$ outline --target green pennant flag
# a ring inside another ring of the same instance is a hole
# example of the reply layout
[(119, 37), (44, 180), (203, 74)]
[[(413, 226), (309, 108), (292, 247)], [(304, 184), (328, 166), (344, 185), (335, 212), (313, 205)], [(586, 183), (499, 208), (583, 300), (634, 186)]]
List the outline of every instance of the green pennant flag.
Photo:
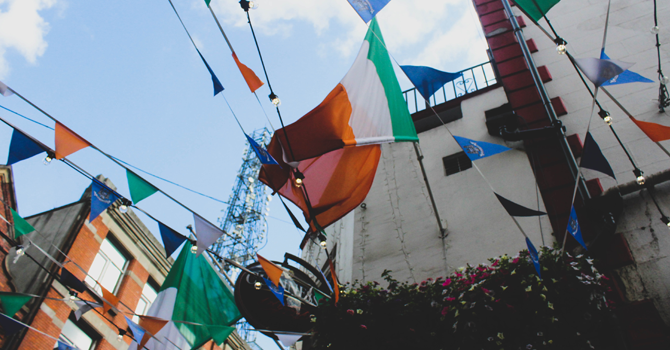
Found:
[(517, 5), (525, 14), (536, 22), (538, 22), (553, 6), (557, 4), (560, 0), (515, 0)]
[(320, 300), (324, 298), (326, 296), (320, 292), (321, 291), (315, 289), (315, 291), (314, 296), (318, 306), (319, 302), (320, 304)]
[(210, 5), (211, 0), (204, 0), (207, 6), (209, 7)]
[(158, 189), (127, 169), (127, 177), (132, 201), (136, 204), (142, 200), (150, 196), (159, 190)]
[(208, 325), (207, 328), (213, 340), (216, 344), (220, 346), (236, 328), (228, 326), (214, 326)]
[(31, 296), (8, 292), (0, 292), (0, 302), (2, 305), (3, 311), (7, 316), (12, 317), (33, 297)]
[(29, 233), (35, 231), (35, 228), (33, 227), (15, 211), (10, 208), (12, 214), (14, 225), (15, 235), (15, 239), (21, 236)]

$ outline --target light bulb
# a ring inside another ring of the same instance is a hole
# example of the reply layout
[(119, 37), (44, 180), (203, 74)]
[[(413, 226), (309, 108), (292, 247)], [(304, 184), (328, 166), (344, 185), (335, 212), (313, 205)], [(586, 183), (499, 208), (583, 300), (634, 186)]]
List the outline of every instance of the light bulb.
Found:
[(124, 332), (122, 332), (120, 331), (117, 337), (118, 342), (119, 341), (123, 341), (124, 336)]
[(269, 96), (270, 99), (273, 104), (277, 107), (279, 107), (281, 105), (281, 101), (277, 95), (273, 93), (272, 92)]
[(659, 34), (660, 30), (661, 29), (657, 26), (653, 26), (650, 30), (651, 33), (655, 35)]
[(128, 212), (128, 206), (124, 204), (121, 204), (118, 209), (119, 209), (120, 212), (125, 214), (126, 213)]
[(249, 177), (248, 180), (249, 183), (254, 183), (255, 180), (253, 179), (255, 178)]
[(302, 186), (303, 182), (304, 181), (300, 178), (296, 178), (294, 181), (294, 183), (295, 187), (300, 188)]
[(666, 224), (670, 229), (670, 219)]
[(256, 290), (259, 290), (263, 287), (262, 286), (261, 282), (257, 282), (259, 281), (255, 282), (254, 286)]
[(562, 55), (566, 54), (567, 49), (565, 44), (559, 44), (558, 46), (557, 44), (556, 50), (558, 53), (558, 54)]
[(613, 125), (612, 124), (612, 120), (611, 116), (607, 115), (609, 116), (607, 116), (602, 120), (609, 126)]
[(636, 180), (637, 184), (641, 186), (645, 184), (645, 177), (642, 175), (638, 175), (640, 176), (637, 176)]
[(662, 84), (667, 85), (669, 85), (670, 83), (670, 77), (664, 75), (663, 74), (659, 80)]
[(69, 299), (72, 301), (74, 301), (76, 299), (77, 293), (74, 291), (70, 291)]
[(324, 240), (320, 242), (321, 247), (324, 249), (326, 249), (327, 246), (327, 242)]
[(236, 226), (236, 230), (241, 232), (242, 230), (243, 232), (243, 226), (239, 224), (237, 225)]
[(192, 246), (191, 249), (191, 253), (196, 254), (198, 249), (197, 246)]
[(48, 165), (52, 162), (53, 158), (51, 158), (51, 157), (47, 155), (44, 159), (43, 163), (45, 164), (43, 165)]
[(19, 256), (19, 257), (24, 255), (25, 254), (25, 250), (24, 247), (19, 245), (16, 250), (16, 255)]
[(249, 1), (249, 8), (252, 9), (257, 9), (258, 7), (258, 5), (253, 1)]
[(273, 197), (270, 195), (267, 196), (267, 200), (268, 202), (272, 201)]

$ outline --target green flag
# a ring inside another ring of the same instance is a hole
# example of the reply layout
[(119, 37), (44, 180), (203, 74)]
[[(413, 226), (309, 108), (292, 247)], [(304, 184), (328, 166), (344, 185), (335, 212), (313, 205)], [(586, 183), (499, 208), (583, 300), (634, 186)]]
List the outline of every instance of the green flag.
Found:
[(209, 7), (210, 5), (211, 0), (205, 0), (206, 5)]
[(150, 196), (159, 190), (158, 189), (127, 169), (127, 177), (132, 201), (136, 204), (142, 200)]
[(236, 327), (224, 326), (206, 326), (215, 344), (220, 346), (227, 338), (232, 332), (236, 330)]
[(517, 5), (525, 14), (536, 22), (538, 22), (553, 6), (557, 4), (560, 0), (515, 0)]
[(321, 299), (322, 299), (326, 296), (320, 292), (321, 291), (315, 289), (314, 292), (314, 297), (317, 303), (317, 306), (320, 303)]
[(29, 233), (35, 231), (35, 228), (33, 227), (15, 211), (10, 208), (12, 214), (14, 225), (15, 235), (15, 239), (21, 236)]
[(4, 314), (10, 317), (12, 317), (33, 297), (20, 294), (7, 292), (0, 292), (0, 302), (2, 306)]

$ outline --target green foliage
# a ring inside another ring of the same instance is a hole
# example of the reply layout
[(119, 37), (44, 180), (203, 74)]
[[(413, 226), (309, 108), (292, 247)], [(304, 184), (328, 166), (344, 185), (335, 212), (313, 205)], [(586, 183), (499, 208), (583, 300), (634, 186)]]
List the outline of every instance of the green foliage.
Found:
[(490, 260), (490, 265), (469, 266), (459, 269), (447, 278), (429, 279), (418, 284), (399, 282), (391, 277), (390, 270), (381, 275), (388, 284), (385, 289), (377, 282), (349, 285), (342, 288), (339, 302), (336, 307), (331, 300), (320, 305), (314, 319), (314, 334), (311, 345), (317, 349), (495, 349), (589, 349), (606, 347), (614, 329), (613, 315), (605, 295), (607, 278), (596, 271), (591, 260), (583, 256), (572, 257), (566, 254), (561, 259), (559, 251), (544, 246), (540, 253), (543, 279), (539, 278), (525, 249), (516, 257), (504, 256)]

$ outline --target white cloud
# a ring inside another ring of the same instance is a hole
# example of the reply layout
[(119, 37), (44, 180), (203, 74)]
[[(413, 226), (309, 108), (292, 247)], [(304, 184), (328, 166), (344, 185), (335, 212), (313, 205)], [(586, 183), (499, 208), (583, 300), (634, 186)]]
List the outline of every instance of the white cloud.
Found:
[(35, 63), (38, 57), (43, 55), (48, 45), (44, 38), (49, 29), (49, 24), (40, 16), (39, 11), (51, 8), (56, 4), (57, 0), (0, 0), (0, 78), (4, 78), (9, 72), (9, 63), (4, 55), (10, 50), (17, 50), (29, 63)]

